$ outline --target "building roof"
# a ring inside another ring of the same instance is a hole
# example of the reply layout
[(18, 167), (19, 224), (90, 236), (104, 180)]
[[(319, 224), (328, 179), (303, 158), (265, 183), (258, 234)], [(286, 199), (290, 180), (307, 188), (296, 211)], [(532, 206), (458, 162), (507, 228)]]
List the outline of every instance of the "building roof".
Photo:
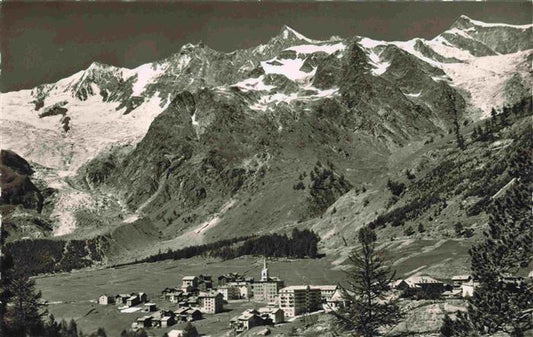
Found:
[(199, 292), (198, 296), (199, 298), (201, 297), (206, 298), (213, 297), (222, 296), (222, 294), (218, 292), (212, 291), (208, 291), (210, 292)]
[(452, 277), (452, 281), (468, 281), (471, 277), (471, 275), (463, 274), (465, 275), (456, 275)]
[(320, 289), (322, 291), (334, 291), (339, 287), (336, 285), (311, 285), (311, 289)]
[(442, 282), (428, 276), (412, 276), (404, 280), (407, 284), (411, 287), (422, 284), (437, 284), (442, 283)]
[(167, 333), (169, 337), (177, 337), (182, 336), (183, 332), (183, 330), (178, 330), (174, 329), (174, 330), (167, 331), (169, 332)]
[(185, 276), (181, 279), (184, 280), (193, 280), (198, 278), (195, 276)]
[(308, 289), (313, 290), (319, 290), (316, 288), (311, 287), (313, 286), (305, 285), (291, 285), (293, 286), (288, 286), (284, 288), (281, 289), (280, 292), (283, 291), (287, 291), (304, 290)]
[(132, 296), (131, 296), (126, 300), (131, 300), (138, 299), (138, 296), (136, 295)]

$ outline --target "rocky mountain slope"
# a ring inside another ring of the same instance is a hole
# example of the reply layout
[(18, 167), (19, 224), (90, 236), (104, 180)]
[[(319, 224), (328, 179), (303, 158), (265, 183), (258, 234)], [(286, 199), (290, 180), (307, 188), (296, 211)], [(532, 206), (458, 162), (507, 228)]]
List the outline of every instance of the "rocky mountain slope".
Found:
[[(445, 32), (431, 40), (416, 39), (402, 42), (383, 42), (361, 37), (315, 41), (285, 27), (265, 45), (223, 54), (201, 43), (184, 45), (179, 52), (166, 59), (129, 70), (93, 62), (90, 67), (56, 83), (1, 95), (3, 146), (36, 164), (35, 173), (44, 186), (57, 189), (47, 213), (54, 226), (53, 233), (66, 239), (105, 236), (115, 245), (109, 255), (126, 260), (165, 249), (253, 233), (290, 230), (293, 226), (313, 228), (321, 234), (325, 250), (344, 255), (333, 248), (352, 245), (349, 233), (381, 216), (395, 223), (386, 238), (395, 241), (409, 226), (419, 226), (418, 216), (396, 220), (390, 211), (416, 203), (426, 203), (419, 212), (425, 217), (433, 212), (440, 222), (434, 226), (429, 219), (420, 235), (435, 245), (446, 237), (451, 222), (465, 217), (464, 213), (445, 214), (443, 203), (464, 196), (447, 190), (436, 191), (438, 198), (430, 199), (421, 192), (440, 183), (431, 174), (449, 161), (462, 164), (468, 150), (486, 166), (485, 148), (477, 143), (462, 152), (454, 145), (455, 132), (465, 136), (494, 108), (521, 104), (531, 88), (531, 27), (483, 23), (462, 16)], [(399, 180), (409, 168), (417, 178), (391, 200), (385, 185), (388, 179)], [(519, 113), (515, 115), (512, 128), (506, 125), (502, 134), (527, 134)], [(464, 209), (479, 201), (477, 193)], [(503, 178), (493, 185), (501, 188), (507, 181)], [(472, 221), (482, 221), (483, 214), (477, 213)], [(507, 157), (506, 152), (495, 152), (499, 159)], [(464, 178), (465, 171), (453, 174)], [(531, 108), (521, 105), (521, 112)]]

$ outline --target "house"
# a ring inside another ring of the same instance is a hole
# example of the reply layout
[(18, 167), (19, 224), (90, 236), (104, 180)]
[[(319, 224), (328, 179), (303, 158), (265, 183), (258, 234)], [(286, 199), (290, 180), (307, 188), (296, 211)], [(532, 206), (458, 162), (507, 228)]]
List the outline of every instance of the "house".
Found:
[(222, 312), (223, 308), (223, 294), (213, 291), (209, 292), (200, 292), (198, 296), (198, 301), (200, 305), (200, 308), (202, 312), (214, 314)]
[(182, 278), (182, 284), (181, 288), (182, 290), (187, 292), (194, 291), (198, 289), (198, 277), (194, 276), (186, 276)]
[(183, 337), (183, 330), (170, 330), (168, 333), (168, 337)]
[(266, 306), (268, 307), (262, 307), (257, 310), (262, 318), (265, 320), (270, 320), (272, 324), (278, 324), (284, 322), (285, 318), (285, 315), (283, 310), (277, 307), (270, 307)]
[(127, 298), (126, 303), (127, 306), (130, 307), (134, 306), (140, 303), (139, 297), (138, 295), (134, 295)]
[(146, 293), (141, 292), (138, 294), (139, 300), (140, 302), (145, 303), (146, 303), (148, 299), (147, 300), (147, 296)]
[(247, 283), (246, 283), (242, 285), (238, 285), (239, 293), (239, 297), (243, 299), (249, 299), (253, 294), (252, 289), (252, 285)]
[(162, 328), (169, 327), (175, 324), (176, 323), (175, 318), (174, 316), (163, 316), (161, 319), (161, 326)]
[(336, 291), (338, 287), (337, 285), (320, 285), (316, 286), (311, 286), (311, 288), (320, 290), (321, 294), (321, 298), (324, 303), (333, 296), (333, 295)]
[(473, 296), (475, 290), (479, 285), (479, 283), (478, 282), (470, 281), (466, 283), (464, 283), (461, 285), (462, 293), (462, 297), (469, 297)]
[(161, 292), (162, 297), (164, 297), (166, 294), (176, 292), (181, 291), (179, 288), (175, 288), (165, 287)]
[(239, 299), (240, 297), (240, 291), (239, 287), (228, 284), (220, 287), (216, 290), (223, 295), (223, 299), (227, 301), (230, 300)]
[(198, 287), (197, 287), (199, 291), (207, 291), (213, 288), (212, 277), (209, 275), (199, 275), (198, 280)]
[(461, 287), (462, 283), (466, 283), (472, 280), (472, 276), (470, 275), (456, 275), (452, 277), (452, 281), (453, 287), (457, 287), (455, 288)]
[(257, 326), (264, 325), (265, 321), (261, 318), (258, 311), (251, 309), (244, 312), (239, 316), (235, 317), (230, 320), (230, 327), (234, 329), (238, 333), (245, 331)]
[(147, 328), (152, 326), (152, 317), (150, 316), (145, 316), (137, 318), (136, 322), (136, 326), (138, 329), (143, 328)]
[(118, 304), (125, 304), (127, 303), (127, 299), (131, 297), (133, 295), (129, 294), (119, 294), (115, 296), (115, 302)]
[(294, 317), (306, 313), (310, 313), (321, 309), (321, 293), (319, 289), (312, 288), (308, 285), (297, 285), (283, 288), (279, 291), (279, 306), (284, 312), (287, 317)]
[(428, 276), (412, 276), (408, 278), (396, 283), (396, 288), (402, 290), (412, 289), (415, 290), (420, 290), (428, 292), (433, 292), (442, 293), (444, 290), (444, 283)]
[(144, 306), (143, 311), (146, 312), (155, 312), (156, 310), (156, 304), (154, 303), (145, 303)]
[(178, 321), (188, 322), (202, 319), (202, 315), (201, 311), (195, 308), (189, 307), (185, 308), (180, 308), (173, 313), (176, 315)]
[(115, 297), (107, 295), (103, 295), (99, 297), (98, 302), (101, 305), (105, 305), (114, 304), (115, 302)]
[(169, 301), (173, 303), (178, 303), (185, 298), (184, 292), (180, 290), (178, 291), (174, 291), (166, 293), (163, 295), (164, 299)]
[(229, 274), (222, 275), (217, 278), (217, 284), (219, 287), (231, 282), (244, 282), (253, 283), (253, 278), (245, 278), (244, 276), (237, 273), (227, 273)]
[(327, 299), (325, 304), (323, 306), (326, 313), (339, 310), (347, 307), (350, 305), (350, 301), (344, 298), (344, 296), (341, 290), (342, 289), (337, 289), (333, 295), (328, 299)]

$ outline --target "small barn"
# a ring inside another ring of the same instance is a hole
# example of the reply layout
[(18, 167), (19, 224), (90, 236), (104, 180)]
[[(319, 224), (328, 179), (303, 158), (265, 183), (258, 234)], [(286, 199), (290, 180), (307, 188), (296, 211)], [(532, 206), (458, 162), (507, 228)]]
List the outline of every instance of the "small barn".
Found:
[(107, 305), (114, 304), (115, 302), (115, 297), (107, 295), (103, 294), (105, 295), (100, 296), (98, 300), (98, 303), (101, 305)]

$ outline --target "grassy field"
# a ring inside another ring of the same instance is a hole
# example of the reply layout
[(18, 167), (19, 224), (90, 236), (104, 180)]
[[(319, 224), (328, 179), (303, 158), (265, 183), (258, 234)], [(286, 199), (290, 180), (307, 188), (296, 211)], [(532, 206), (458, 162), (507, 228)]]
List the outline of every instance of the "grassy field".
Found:
[[(145, 263), (106, 269), (90, 269), (60, 274), (36, 277), (37, 288), (42, 291), (43, 298), (49, 302), (48, 310), (58, 319), (75, 319), (82, 330), (89, 333), (103, 326), (110, 336), (118, 336), (122, 330), (128, 329), (136, 318), (144, 315), (140, 313), (122, 314), (115, 306), (101, 306), (96, 303), (98, 296), (105, 294), (115, 295), (119, 293), (144, 292), (148, 294), (149, 299), (157, 304), (159, 308), (175, 309), (175, 306), (160, 299), (160, 291), (166, 287), (180, 287), (182, 276), (208, 274), (215, 277), (230, 272), (236, 272), (259, 279), (262, 266), (262, 259), (254, 257), (243, 257), (226, 261), (198, 257), (184, 260), (169, 260), (152, 263)], [(448, 281), (453, 275), (468, 272), (469, 264), (467, 251), (470, 245), (468, 242), (452, 240), (420, 240), (413, 239), (387, 242), (382, 245), (387, 251), (387, 255), (400, 278), (407, 277), (415, 273), (426, 274)], [(331, 262), (337, 257), (333, 255), (320, 259), (309, 259), (297, 260), (281, 259), (269, 261), (269, 271), (271, 276), (278, 276), (285, 281), (286, 285), (305, 284), (336, 284), (344, 280), (345, 274)], [(263, 303), (245, 302), (229, 302), (224, 313), (213, 315), (206, 315), (204, 319), (195, 323), (201, 333), (215, 336), (226, 335), (229, 331), (228, 325), (230, 318), (241, 313), (244, 309), (263, 306)], [(150, 329), (153, 336), (161, 336), (166, 329)]]
[[(120, 293), (143, 292), (148, 294), (149, 299), (162, 308), (174, 309), (175, 306), (159, 299), (162, 288), (181, 285), (181, 278), (186, 275), (210, 274), (214, 277), (230, 272), (245, 273), (258, 279), (263, 265), (259, 258), (244, 257), (238, 259), (221, 262), (216, 260), (199, 258), (175, 261), (171, 260), (148, 264), (139, 264), (110, 269), (86, 270), (40, 277), (36, 278), (37, 288), (42, 291), (43, 298), (49, 302), (48, 310), (58, 319), (75, 319), (80, 329), (86, 332), (91, 332), (102, 326), (110, 337), (119, 336), (121, 331), (130, 327), (132, 322), (144, 314), (140, 313), (123, 314), (114, 306), (101, 306), (96, 303), (97, 297), (105, 293), (113, 295)], [(345, 275), (340, 271), (333, 271), (330, 260), (325, 258), (318, 260), (279, 260), (269, 262), (269, 271), (272, 276), (278, 276), (285, 280), (286, 284), (334, 284), (342, 280)], [(204, 319), (195, 323), (200, 333), (216, 336), (224, 335), (229, 331), (228, 327), (229, 319), (239, 314), (246, 308), (260, 307), (265, 304), (250, 302), (233, 302), (225, 306), (226, 312), (215, 315), (205, 315)], [(150, 329), (153, 336), (161, 336), (167, 329)]]

